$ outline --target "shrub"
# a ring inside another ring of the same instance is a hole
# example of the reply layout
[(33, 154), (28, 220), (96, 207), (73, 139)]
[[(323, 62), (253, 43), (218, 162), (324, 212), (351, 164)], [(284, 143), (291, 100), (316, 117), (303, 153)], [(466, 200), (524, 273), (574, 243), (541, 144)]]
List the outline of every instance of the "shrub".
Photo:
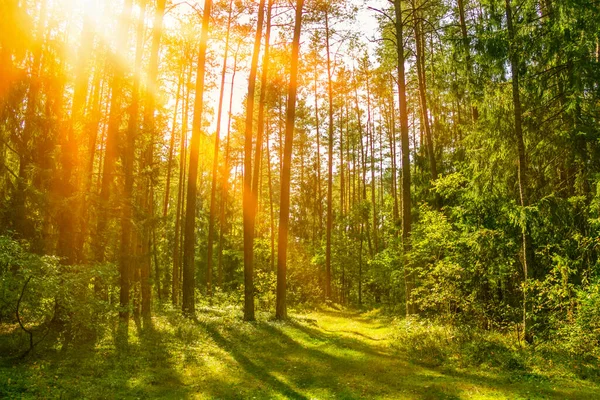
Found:
[[(60, 342), (64, 345), (74, 341), (88, 341), (104, 328), (105, 322), (116, 315), (117, 310), (116, 303), (113, 299), (116, 286), (116, 268), (110, 264), (96, 264), (88, 266), (63, 266), (57, 257), (36, 255), (28, 251), (27, 245), (5, 236), (0, 236), (0, 296), (2, 303), (0, 310), (0, 323), (8, 324), (17, 327), (20, 322), (25, 329), (12, 329), (12, 334), (21, 337), (30, 335), (26, 331), (32, 332), (34, 344), (51, 332), (56, 343)], [(98, 277), (102, 279), (107, 296), (99, 296), (95, 293), (94, 282)], [(21, 340), (22, 345), (5, 350), (9, 353), (16, 353), (24, 350), (23, 346), (29, 346), (29, 341)], [(19, 319), (16, 313), (17, 305), (19, 309)], [(17, 343), (9, 339), (6, 343)]]

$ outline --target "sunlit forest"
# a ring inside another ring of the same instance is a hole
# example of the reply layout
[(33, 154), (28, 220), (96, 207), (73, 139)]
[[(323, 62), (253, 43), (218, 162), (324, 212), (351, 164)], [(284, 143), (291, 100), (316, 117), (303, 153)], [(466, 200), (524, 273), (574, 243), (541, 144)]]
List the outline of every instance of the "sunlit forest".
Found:
[(600, 3), (589, 0), (0, 0), (0, 398), (405, 399), (600, 399)]

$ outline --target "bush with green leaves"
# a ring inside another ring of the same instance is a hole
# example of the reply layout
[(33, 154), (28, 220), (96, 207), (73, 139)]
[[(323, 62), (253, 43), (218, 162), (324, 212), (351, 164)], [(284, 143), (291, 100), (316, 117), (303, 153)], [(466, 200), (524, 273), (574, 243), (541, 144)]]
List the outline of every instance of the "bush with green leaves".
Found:
[[(600, 281), (597, 280), (583, 289), (577, 289), (573, 290), (571, 299), (566, 302), (571, 305), (572, 309), (561, 313), (566, 317), (561, 321), (555, 320), (552, 326), (552, 335), (548, 335), (549, 342), (555, 347), (562, 350), (572, 358), (584, 361), (592, 361), (600, 365)], [(554, 293), (556, 303), (565, 296), (565, 293)]]
[(462, 222), (460, 218), (448, 217), (447, 213), (452, 215), (454, 210), (438, 211), (422, 204), (419, 214), (419, 222), (416, 226), (412, 236), (412, 249), (406, 256), (406, 263), (416, 276), (416, 285), (414, 293), (414, 300), (421, 312), (452, 320), (468, 320), (483, 327), (488, 327), (513, 320), (518, 312), (519, 303), (509, 296), (519, 280), (514, 258), (514, 245), (503, 230), (472, 226)]
[(374, 306), (381, 303), (392, 304), (402, 302), (404, 293), (403, 276), (401, 269), (401, 260), (399, 252), (393, 247), (389, 247), (380, 252), (375, 254), (373, 258), (368, 261), (365, 273), (366, 277), (364, 281), (365, 291), (367, 301), (371, 300)]
[[(63, 265), (57, 257), (49, 256), (40, 256), (29, 251), (26, 244), (5, 236), (0, 236), (0, 296), (2, 303), (0, 310), (0, 323), (4, 323), (15, 328), (11, 332), (22, 339), (17, 341), (19, 348), (5, 349), (10, 353), (21, 352), (26, 345), (22, 338), (28, 336), (27, 331), (32, 333), (35, 344), (43, 337), (54, 338), (53, 344), (65, 345), (73, 341), (87, 341), (94, 337), (118, 311), (117, 274), (115, 266), (110, 264), (94, 264), (86, 266), (72, 265)], [(101, 277), (102, 290), (97, 292), (95, 285)], [(20, 329), (21, 323), (24, 329)]]
[(290, 241), (288, 246), (287, 293), (286, 297), (289, 305), (298, 308), (315, 306), (319, 300), (323, 298), (323, 286), (318, 269), (311, 259), (303, 244)]

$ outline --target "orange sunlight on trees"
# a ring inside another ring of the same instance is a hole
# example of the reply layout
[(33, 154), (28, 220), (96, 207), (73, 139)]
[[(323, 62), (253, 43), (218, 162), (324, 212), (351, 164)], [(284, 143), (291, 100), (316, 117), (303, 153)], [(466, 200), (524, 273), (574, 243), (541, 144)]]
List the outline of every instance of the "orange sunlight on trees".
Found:
[(20, 328), (32, 352), (36, 334), (66, 346), (82, 334), (101, 336), (94, 323), (126, 339), (130, 328), (149, 329), (157, 315), (187, 318), (227, 314), (231, 305), (245, 321), (262, 320), (267, 312), (282, 321), (303, 307), (381, 309), (412, 322), (415, 317), (513, 334), (523, 346), (560, 336), (568, 354), (597, 347), (600, 266), (600, 21), (596, 3), (577, 0), (253, 0), (0, 0), (0, 337)]

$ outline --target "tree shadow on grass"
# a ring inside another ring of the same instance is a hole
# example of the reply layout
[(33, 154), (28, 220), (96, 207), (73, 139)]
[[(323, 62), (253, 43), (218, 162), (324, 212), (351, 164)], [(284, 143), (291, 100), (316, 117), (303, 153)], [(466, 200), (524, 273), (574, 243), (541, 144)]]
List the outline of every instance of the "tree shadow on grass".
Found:
[[(273, 337), (277, 337), (286, 347), (287, 351), (297, 355), (304, 370), (311, 370), (312, 379), (308, 388), (312, 389), (319, 388), (328, 392), (327, 396), (349, 399), (356, 399), (373, 397), (402, 398), (402, 395), (422, 399), (457, 399), (460, 392), (453, 388), (441, 388), (428, 384), (426, 379), (412, 380), (415, 372), (406, 368), (407, 364), (398, 358), (380, 352), (352, 338), (321, 333), (319, 330), (307, 327), (294, 321), (288, 321), (280, 327), (288, 327), (305, 336), (322, 342), (319, 346), (326, 345), (328, 352), (306, 346), (295, 340), (277, 326), (266, 324), (259, 326)], [(308, 380), (299, 375), (290, 379), (301, 385)]]
[(237, 347), (234, 343), (230, 343), (212, 324), (204, 323), (199, 323), (206, 331), (219, 347), (226, 351), (251, 375), (267, 384), (272, 388), (288, 398), (303, 400), (308, 400), (308, 398), (298, 392), (288, 385), (277, 378), (253, 361), (242, 352)]
[(361, 311), (349, 309), (336, 310), (324, 308), (320, 308), (318, 312), (321, 314), (337, 318), (341, 317), (351, 319), (358, 319), (363, 317)]
[[(366, 312), (350, 308), (345, 308), (340, 310), (321, 308), (317, 313), (336, 318), (344, 318), (367, 323), (381, 322), (390, 320), (390, 317), (382, 314), (379, 309), (373, 310), (370, 312)], [(380, 326), (383, 327), (384, 325)]]
[[(396, 358), (376, 352), (352, 338), (344, 337), (333, 339), (334, 335), (324, 334), (293, 322), (280, 323), (264, 322), (257, 322), (250, 325), (226, 326), (219, 325), (217, 321), (201, 324), (218, 346), (228, 352), (244, 370), (267, 386), (271, 390), (290, 398), (331, 397), (350, 399), (368, 398), (374, 396), (394, 398), (401, 392), (412, 393), (411, 397), (426, 399), (441, 398), (431, 394), (437, 390), (435, 387), (425, 388), (422, 381), (416, 383), (402, 377), (408, 377), (411, 373), (403, 368), (406, 364)], [(445, 388), (443, 398), (456, 398), (458, 392)], [(397, 374), (392, 367), (397, 367), (402, 370), (401, 374)], [(276, 377), (282, 375), (289, 384)], [(381, 379), (381, 373), (385, 373), (386, 379)]]
[(179, 398), (187, 396), (191, 389), (183, 384), (172, 355), (169, 351), (169, 346), (172, 339), (168, 332), (158, 330), (150, 324), (145, 324), (142, 330), (139, 326), (134, 335), (130, 335), (131, 326), (126, 328), (123, 323), (119, 323), (115, 339), (121, 342), (107, 343), (92, 353), (84, 355), (85, 359), (77, 362), (78, 365), (72, 365), (79, 374), (91, 378), (89, 384), (97, 390), (85, 392), (86, 397), (102, 397), (101, 393), (105, 393), (108, 388), (116, 397), (142, 397)]
[[(327, 396), (335, 395), (340, 398), (351, 399), (357, 399), (361, 397), (344, 386), (337, 376), (335, 366), (343, 363), (344, 359), (313, 348), (302, 345), (277, 327), (278, 323), (262, 322), (232, 326), (219, 325), (218, 320), (210, 322), (199, 322), (216, 344), (232, 356), (236, 363), (242, 367), (253, 378), (265, 385), (272, 394), (278, 393), (292, 399), (301, 399), (314, 398), (314, 394), (300, 393), (306, 391), (312, 391), (327, 392)], [(278, 376), (283, 376), (288, 383), (282, 381)]]
[[(278, 368), (283, 372), (288, 374), (290, 380), (294, 382), (297, 386), (305, 388), (312, 387), (328, 388), (336, 387), (339, 392), (343, 392), (344, 398), (352, 398), (351, 393), (341, 387), (339, 378), (335, 372), (335, 366), (343, 362), (341, 358), (327, 353), (312, 347), (306, 346), (295, 340), (272, 323), (257, 323), (257, 329), (262, 332), (262, 336), (270, 338), (269, 346), (274, 350), (274, 352), (281, 355), (276, 362), (270, 362), (270, 368)], [(265, 363), (270, 361), (265, 359)]]
[[(175, 313), (162, 315), (154, 326), (147, 324), (138, 332), (132, 322), (125, 346), (117, 349), (115, 339), (121, 328), (115, 323), (113, 336), (107, 335), (92, 349), (74, 348), (62, 358), (58, 354), (46, 357), (45, 363), (52, 376), (28, 366), (26, 381), (22, 380), (21, 387), (25, 395), (73, 398), (104, 398), (108, 392), (113, 398), (188, 398), (199, 392), (210, 398), (263, 398), (282, 397), (294, 399), (327, 398), (361, 399), (366, 398), (458, 399), (480, 390), (491, 395), (532, 398), (599, 398), (594, 388), (553, 387), (549, 382), (533, 382), (524, 378), (513, 381), (509, 375), (480, 374), (476, 372), (419, 366), (400, 353), (360, 335), (347, 335), (345, 331), (327, 330), (312, 320), (293, 319), (283, 323), (267, 321), (244, 323), (237, 317), (227, 317), (224, 313), (207, 311), (200, 315), (199, 321), (186, 319)], [(0, 386), (0, 396), (18, 397), (18, 392), (3, 392)], [(366, 334), (377, 325), (377, 321), (370, 321)]]
[(386, 351), (382, 351), (381, 347), (368, 344), (361, 340), (353, 338), (341, 336), (332, 331), (325, 330), (321, 328), (317, 328), (305, 325), (290, 318), (287, 322), (290, 326), (310, 337), (329, 342), (335, 345), (336, 347), (349, 349), (369, 355), (379, 357), (393, 358), (394, 356)]
[[(337, 334), (335, 332), (344, 333), (344, 331), (329, 331), (292, 320), (286, 324), (306, 335), (328, 343), (338, 350), (350, 349), (362, 354), (363, 358), (355, 359), (342, 357), (345, 370), (339, 372), (354, 375), (361, 375), (367, 387), (375, 391), (372, 395), (380, 396), (376, 393), (387, 393), (383, 396), (401, 397), (401, 393), (411, 393), (411, 397), (426, 399), (435, 399), (439, 398), (454, 399), (465, 397), (470, 390), (478, 390), (477, 388), (511, 397), (529, 397), (554, 399), (571, 398), (576, 399), (595, 398), (599, 397), (598, 388), (584, 387), (573, 387), (569, 389), (553, 385), (547, 380), (537, 381), (535, 373), (522, 377), (500, 372), (496, 375), (482, 375), (474, 373), (415, 365), (400, 355), (388, 352), (376, 344)], [(389, 370), (398, 372), (396, 382)], [(274, 334), (279, 330), (271, 327), (270, 331)], [(359, 397), (370, 396), (362, 391)], [(330, 364), (333, 372), (334, 364)], [(314, 356), (307, 354), (309, 358)]]
[[(175, 361), (169, 351), (169, 342), (171, 338), (168, 332), (156, 330), (148, 325), (135, 335), (130, 335), (129, 330), (134, 329), (117, 322), (109, 332), (95, 343), (72, 344), (67, 352), (48, 351), (37, 354), (16, 370), (8, 370), (4, 371), (12, 374), (9, 387), (0, 388), (0, 398), (5, 396), (9, 398), (22, 396), (56, 398), (79, 398), (100, 399), (108, 397), (115, 398), (184, 398), (189, 396), (191, 388), (184, 385), (176, 368)], [(4, 374), (0, 364), (0, 376)]]
[(320, 328), (322, 331), (330, 333), (345, 333), (350, 334), (364, 338), (373, 341), (385, 341), (385, 339), (379, 338), (375, 338), (371, 336), (363, 334), (363, 333), (357, 331), (345, 330), (335, 330), (337, 331)]
[(519, 373), (512, 373), (500, 372), (494, 376), (483, 376), (468, 372), (455, 370), (454, 369), (445, 372), (444, 376), (473, 385), (478, 385), (497, 390), (503, 394), (510, 397), (536, 398), (553, 399), (589, 399), (600, 398), (600, 392), (598, 388), (582, 387), (574, 387), (569, 384), (570, 387), (556, 383), (553, 384), (551, 380), (537, 374), (525, 372)]

